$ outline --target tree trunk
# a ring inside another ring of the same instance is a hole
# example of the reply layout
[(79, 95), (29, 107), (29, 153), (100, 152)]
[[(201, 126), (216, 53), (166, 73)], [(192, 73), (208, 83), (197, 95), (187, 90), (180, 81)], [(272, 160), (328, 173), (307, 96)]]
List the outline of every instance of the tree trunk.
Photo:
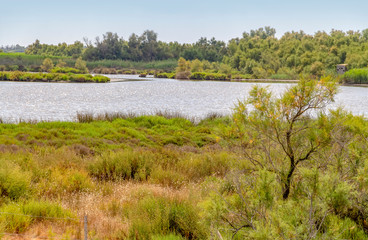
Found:
[(283, 187), (284, 191), (283, 194), (283, 198), (285, 201), (288, 197), (290, 193), (290, 191), (292, 180), (292, 176), (294, 171), (296, 167), (296, 166), (293, 159), (291, 159), (290, 169), (289, 169), (287, 177)]

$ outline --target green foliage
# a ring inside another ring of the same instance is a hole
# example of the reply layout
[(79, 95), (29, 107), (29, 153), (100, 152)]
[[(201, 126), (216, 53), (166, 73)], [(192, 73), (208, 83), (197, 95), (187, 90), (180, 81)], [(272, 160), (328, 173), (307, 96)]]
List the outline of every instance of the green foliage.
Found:
[[(129, 211), (128, 214), (133, 218), (132, 227), (129, 232), (129, 238), (150, 239), (151, 236), (175, 234), (175, 235), (180, 236), (185, 239), (204, 239), (207, 235), (203, 227), (199, 222), (199, 217), (198, 212), (195, 207), (188, 202), (173, 200), (162, 197), (154, 197), (147, 195), (142, 198), (135, 207), (133, 211)], [(172, 236), (170, 239), (180, 239), (182, 238)]]
[[(238, 128), (240, 138), (244, 137), (244, 141), (253, 144), (254, 141), (263, 141), (268, 143), (272, 148), (279, 147), (283, 155), (281, 158), (289, 159), (285, 162), (280, 162), (276, 165), (283, 166), (278, 170), (284, 189), (283, 199), (288, 198), (290, 191), (293, 174), (299, 164), (310, 159), (312, 155), (329, 143), (330, 137), (329, 127), (326, 123), (325, 116), (320, 112), (313, 112), (318, 115), (315, 123), (308, 120), (312, 111), (322, 110), (331, 102), (332, 102), (337, 91), (336, 83), (329, 78), (324, 78), (319, 81), (309, 80), (302, 80), (295, 86), (288, 89), (280, 99), (274, 99), (271, 92), (266, 90), (268, 89), (255, 86), (250, 93), (250, 98), (244, 102), (239, 102), (235, 109), (234, 120)], [(271, 164), (274, 166), (272, 161), (268, 163), (261, 159), (255, 159), (251, 158), (250, 161), (256, 166), (264, 168)], [(250, 131), (244, 126), (251, 124), (256, 131)], [(251, 104), (254, 110), (250, 112), (247, 111), (247, 104)]]
[[(7, 81), (54, 81), (56, 82), (60, 81), (81, 82), (86, 82), (105, 83), (110, 81), (109, 77), (98, 75), (93, 76), (89, 74), (74, 74), (70, 73), (66, 74), (58, 73), (27, 73), (16, 71), (14, 72), (0, 72), (0, 80)], [(55, 71), (58, 71), (59, 68), (56, 68)]]
[(30, 193), (30, 187), (31, 181), (29, 172), (24, 171), (17, 165), (9, 161), (2, 159), (0, 169), (0, 196), (3, 197), (8, 198), (12, 200), (17, 200), (21, 198), (27, 198)]
[(349, 83), (364, 84), (368, 83), (368, 69), (366, 68), (362, 69), (350, 69), (349, 71), (345, 72), (343, 76), (342, 77), (342, 81), (345, 83)]
[(78, 69), (74, 68), (58, 67), (53, 67), (55, 68), (51, 69), (51, 72), (54, 73), (71, 73), (75, 74), (80, 73), (85, 73), (83, 72)]
[(195, 80), (229, 80), (229, 78), (228, 76), (224, 74), (214, 73), (207, 73), (199, 72), (195, 72), (191, 74), (190, 79)]
[[(126, 113), (84, 114), (79, 122), (23, 122), (16, 124), (0, 123), (0, 188), (2, 193), (12, 192), (14, 197), (4, 193), (0, 199), (0, 211), (14, 214), (0, 214), (0, 232), (29, 234), (37, 230), (44, 236), (44, 230), (56, 227), (61, 231), (73, 231), (80, 227), (80, 222), (71, 211), (60, 206), (65, 206), (76, 211), (79, 217), (88, 210), (90, 235), (94, 238), (151, 239), (340, 239), (367, 239), (368, 163), (367, 140), (368, 121), (363, 116), (355, 116), (340, 109), (320, 114), (312, 109), (320, 109), (331, 100), (336, 91), (336, 84), (324, 79), (318, 81), (305, 80), (292, 86), (276, 99), (267, 89), (255, 86), (247, 100), (238, 104), (234, 117), (212, 114), (202, 121), (193, 123), (180, 114), (161, 111), (155, 116), (142, 116)], [(311, 147), (318, 146), (317, 150), (296, 165), (292, 178), (289, 197), (284, 199), (286, 177), (290, 167), (287, 140), (288, 131), (291, 131), (290, 146), (294, 153), (294, 160), (305, 157)], [(72, 218), (61, 222), (55, 218)], [(296, 118), (291, 129), (289, 124)]]
[(79, 57), (76, 61), (75, 66), (75, 68), (79, 70), (81, 74), (82, 73), (88, 73), (88, 69), (86, 65), (86, 62), (81, 59), (83, 58)]
[(176, 69), (176, 78), (179, 79), (189, 79), (189, 78), (191, 74), (190, 70), (191, 66), (190, 61), (186, 61), (185, 59), (181, 57), (178, 61), (178, 67)]
[(110, 180), (114, 181), (134, 179), (139, 180), (146, 180), (151, 173), (152, 167), (154, 160), (154, 155), (147, 152), (141, 152), (137, 153), (130, 151), (126, 151), (118, 153), (111, 153), (104, 155), (99, 158), (94, 162), (90, 164), (89, 169), (91, 176), (101, 180)]
[(54, 66), (53, 61), (49, 58), (45, 58), (41, 66), (41, 69), (46, 72), (49, 72)]
[[(39, 222), (54, 221), (58, 221), (54, 218), (76, 218), (70, 211), (64, 209), (57, 204), (44, 201), (29, 201), (31, 202), (16, 204), (17, 203), (12, 203), (4, 205), (0, 208), (1, 212), (9, 213), (7, 214), (0, 214), (0, 229), (7, 232), (14, 233), (21, 233), (23, 232), (34, 223)], [(72, 220), (68, 220), (66, 222), (70, 221)]]
[(157, 78), (167, 78), (174, 79), (176, 75), (175, 73), (168, 73), (162, 72), (164, 73), (155, 73), (154, 77), (155, 76)]

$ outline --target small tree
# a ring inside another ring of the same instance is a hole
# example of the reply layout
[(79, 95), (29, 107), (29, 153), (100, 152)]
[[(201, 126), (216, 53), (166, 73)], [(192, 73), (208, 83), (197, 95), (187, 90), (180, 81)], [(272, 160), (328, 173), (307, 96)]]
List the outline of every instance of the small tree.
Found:
[(42, 65), (41, 64), (41, 69), (44, 71), (49, 72), (54, 66), (53, 61), (49, 58), (45, 58)]
[(191, 74), (190, 68), (191, 69), (190, 65), (190, 61), (186, 61), (184, 58), (180, 57), (180, 59), (178, 61), (178, 67), (176, 69), (176, 78), (181, 79), (189, 79), (189, 78)]
[(75, 66), (75, 68), (79, 70), (83, 73), (88, 73), (88, 69), (86, 65), (86, 62), (81, 59), (83, 58), (79, 57), (76, 61)]
[[(280, 98), (274, 98), (269, 90), (263, 87), (255, 86), (250, 93), (250, 97), (245, 101), (239, 102), (235, 109), (234, 118), (235, 123), (238, 128), (238, 132), (243, 141), (246, 151), (256, 151), (251, 153), (246, 153), (247, 158), (256, 166), (263, 169), (268, 169), (278, 175), (283, 189), (283, 199), (287, 199), (289, 196), (294, 173), (298, 166), (303, 162), (307, 161), (320, 149), (327, 145), (330, 140), (330, 134), (326, 117), (322, 110), (330, 103), (332, 102), (337, 91), (337, 84), (329, 78), (324, 78), (319, 81), (307, 80), (300, 80), (298, 84), (286, 90)], [(252, 110), (248, 112), (248, 105), (252, 105)]]

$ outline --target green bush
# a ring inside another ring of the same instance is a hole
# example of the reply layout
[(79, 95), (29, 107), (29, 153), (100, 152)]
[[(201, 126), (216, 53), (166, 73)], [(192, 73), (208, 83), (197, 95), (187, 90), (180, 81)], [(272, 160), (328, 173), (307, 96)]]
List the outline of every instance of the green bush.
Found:
[(165, 72), (161, 73), (155, 73), (154, 77), (155, 76), (157, 78), (166, 78), (175, 79), (176, 74), (174, 73), (168, 73)]
[(342, 75), (342, 81), (345, 83), (365, 84), (368, 83), (368, 68), (363, 68), (365, 69), (352, 69), (346, 72)]
[(17, 81), (60, 81), (83, 82), (88, 82), (105, 83), (110, 81), (109, 77), (98, 75), (93, 76), (89, 74), (76, 74), (70, 73), (66, 74), (58, 73), (32, 73), (16, 71), (14, 72), (0, 72), (0, 80)]
[(12, 203), (5, 205), (0, 208), (0, 211), (9, 214), (0, 214), (0, 230), (9, 232), (14, 233), (19, 233), (23, 232), (34, 223), (44, 221), (54, 221), (60, 218), (65, 218), (65, 222), (80, 222), (76, 218), (74, 214), (69, 211), (64, 209), (57, 204), (45, 201), (34, 201), (34, 200), (27, 203)]
[(17, 204), (13, 203), (8, 205), (3, 205), (0, 209), (1, 212), (10, 213), (12, 214), (0, 214), (0, 230), (3, 231), (14, 233), (19, 233), (23, 232), (31, 225), (32, 219), (30, 216), (23, 216), (25, 215), (21, 210), (21, 209)]
[(26, 172), (22, 171), (20, 167), (13, 163), (7, 162), (3, 160), (0, 167), (0, 196), (8, 198), (12, 200), (17, 200), (21, 198), (27, 198), (30, 193), (30, 175)]
[(73, 214), (69, 211), (64, 209), (58, 204), (45, 201), (31, 201), (29, 202), (24, 204), (20, 206), (21, 212), (26, 215), (37, 216), (37, 218), (32, 218), (32, 221), (42, 221), (48, 218), (52, 221), (52, 218), (75, 218), (74, 214)]
[(177, 236), (168, 239), (180, 239), (178, 235), (186, 239), (206, 239), (207, 235), (203, 227), (199, 222), (200, 217), (197, 209), (188, 202), (169, 199), (168, 198), (160, 197), (144, 196), (133, 209), (135, 209), (129, 213), (132, 219), (132, 224), (129, 233), (130, 238), (136, 237), (138, 239), (151, 239), (151, 236), (175, 234)]
[(195, 72), (191, 74), (190, 79), (195, 80), (229, 80), (229, 78), (226, 74), (212, 73), (199, 72)]
[(55, 67), (50, 71), (53, 73), (73, 73), (75, 74), (82, 73), (79, 69), (67, 67)]
[(153, 163), (155, 158), (153, 154), (148, 152), (140, 151), (123, 151), (125, 152), (112, 153), (106, 154), (101, 156), (94, 162), (89, 165), (89, 173), (94, 177), (100, 180), (108, 180), (115, 181), (132, 179), (141, 180), (146, 180), (151, 173)]

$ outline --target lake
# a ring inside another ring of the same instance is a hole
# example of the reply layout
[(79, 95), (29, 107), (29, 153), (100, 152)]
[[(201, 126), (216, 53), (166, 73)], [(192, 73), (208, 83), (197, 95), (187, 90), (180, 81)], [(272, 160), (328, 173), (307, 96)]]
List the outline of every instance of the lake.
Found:
[[(209, 113), (231, 114), (233, 108), (238, 99), (242, 100), (247, 96), (249, 91), (255, 83), (226, 82), (212, 81), (184, 81), (169, 79), (143, 78), (128, 75), (108, 75), (114, 82), (104, 84), (84, 83), (44, 83), (22, 82), (0, 82), (0, 118), (7, 121), (16, 121), (20, 119), (44, 120), (48, 121), (55, 120), (63, 120), (72, 121), (76, 119), (77, 112), (91, 112), (95, 113), (116, 112), (131, 112), (139, 114), (150, 113), (160, 110), (179, 112), (190, 117), (198, 119), (203, 118)], [(356, 114), (368, 115), (368, 88), (358, 87), (340, 87), (340, 91), (336, 97), (336, 102), (329, 107), (334, 108), (341, 105), (346, 109)], [(263, 86), (268, 86), (276, 94), (280, 94), (291, 84), (277, 83), (256, 83)], [(118, 81), (123, 78), (132, 81)]]

